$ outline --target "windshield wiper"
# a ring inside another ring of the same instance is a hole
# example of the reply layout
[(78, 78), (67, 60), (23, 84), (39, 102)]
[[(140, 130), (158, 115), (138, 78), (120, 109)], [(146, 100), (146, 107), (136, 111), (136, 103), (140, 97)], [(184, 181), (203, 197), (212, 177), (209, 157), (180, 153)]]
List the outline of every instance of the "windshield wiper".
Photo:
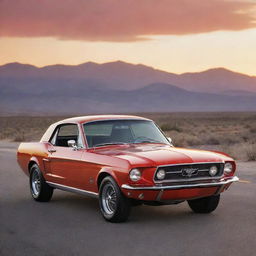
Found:
[(156, 141), (145, 140), (143, 141), (133, 143), (135, 144), (146, 143), (159, 144), (164, 144), (162, 142)]
[(129, 143), (121, 142), (110, 142), (108, 143), (100, 143), (93, 146), (93, 147), (97, 147), (111, 145), (125, 145)]
[(150, 138), (144, 137), (140, 137), (143, 138), (139, 141), (136, 141), (135, 139), (134, 144), (145, 143), (163, 143), (161, 142)]

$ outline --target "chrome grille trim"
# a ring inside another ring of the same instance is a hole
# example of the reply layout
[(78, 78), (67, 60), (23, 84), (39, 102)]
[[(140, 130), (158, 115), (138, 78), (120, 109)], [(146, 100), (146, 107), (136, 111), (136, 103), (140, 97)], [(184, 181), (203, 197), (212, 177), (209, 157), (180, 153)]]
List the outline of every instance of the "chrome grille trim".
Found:
[[(176, 182), (185, 182), (204, 181), (211, 181), (218, 180), (224, 177), (224, 175), (223, 168), (221, 175), (212, 177), (211, 176), (205, 177), (193, 177), (187, 178), (173, 179), (169, 179), (157, 180), (156, 178), (156, 174), (159, 169), (164, 168), (178, 166), (185, 166), (190, 165), (188, 166), (199, 165), (203, 165), (207, 164), (212, 165), (217, 164), (221, 165), (222, 163), (224, 168), (224, 165), (225, 161), (220, 161), (222, 162), (205, 162), (185, 163), (173, 164), (165, 165), (161, 165), (157, 167), (153, 177), (153, 180), (156, 184)], [(180, 174), (182, 173), (182, 169), (179, 171), (166, 171), (166, 174)], [(199, 169), (198, 172), (207, 172), (210, 170), (208, 169)]]
[(171, 164), (165, 165), (161, 165), (157, 166), (157, 168), (164, 167), (173, 166), (188, 165), (203, 164), (218, 164), (225, 163), (225, 161), (221, 161), (219, 162), (202, 162), (186, 163)]

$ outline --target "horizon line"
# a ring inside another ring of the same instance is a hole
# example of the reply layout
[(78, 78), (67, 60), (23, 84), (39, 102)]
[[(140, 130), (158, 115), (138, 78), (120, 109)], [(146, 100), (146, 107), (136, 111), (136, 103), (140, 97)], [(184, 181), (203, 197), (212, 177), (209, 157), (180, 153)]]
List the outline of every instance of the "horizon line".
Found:
[(8, 62), (1, 64), (0, 63), (0, 67), (1, 67), (12, 64), (29, 65), (37, 68), (40, 69), (53, 66), (68, 66), (75, 67), (90, 63), (92, 64), (101, 65), (115, 63), (122, 63), (135, 66), (143, 66), (148, 68), (152, 68), (154, 70), (164, 72), (171, 74), (179, 75), (188, 74), (202, 73), (205, 72), (212, 70), (225, 70), (230, 72), (248, 76), (250, 77), (254, 77), (256, 76), (248, 73), (244, 73), (240, 71), (236, 71), (228, 68), (227, 67), (219, 66), (205, 69), (196, 71), (188, 71), (179, 73), (175, 73), (164, 69), (160, 69), (152, 66), (141, 63), (135, 63), (127, 62), (119, 59), (114, 61), (102, 62), (88, 61), (77, 64), (67, 64), (61, 63), (51, 64), (40, 66), (34, 64), (28, 63), (19, 62), (19, 61)]

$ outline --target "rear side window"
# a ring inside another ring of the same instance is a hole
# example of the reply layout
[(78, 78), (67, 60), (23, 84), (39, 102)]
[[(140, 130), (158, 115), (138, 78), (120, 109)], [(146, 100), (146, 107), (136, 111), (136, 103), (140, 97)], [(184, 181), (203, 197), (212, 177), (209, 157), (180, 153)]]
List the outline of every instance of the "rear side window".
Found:
[(69, 136), (78, 136), (78, 130), (77, 125), (72, 125), (72, 124), (70, 125), (64, 125), (59, 128), (58, 137)]
[(68, 141), (71, 140), (75, 140), (78, 147), (82, 147), (82, 142), (81, 137), (79, 134), (78, 126), (75, 124), (65, 124), (67, 125), (62, 125), (57, 128), (54, 133), (50, 141), (53, 145), (63, 147), (68, 147)]

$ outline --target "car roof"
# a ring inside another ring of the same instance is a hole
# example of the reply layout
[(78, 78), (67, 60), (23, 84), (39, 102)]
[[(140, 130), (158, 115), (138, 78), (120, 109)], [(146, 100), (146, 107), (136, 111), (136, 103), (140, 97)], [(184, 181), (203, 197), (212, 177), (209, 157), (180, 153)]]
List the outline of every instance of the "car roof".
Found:
[(145, 120), (152, 121), (149, 119), (137, 116), (129, 115), (90, 115), (86, 116), (74, 117), (62, 120), (51, 125), (47, 130), (42, 137), (40, 141), (43, 142), (48, 142), (52, 135), (55, 129), (58, 125), (66, 124), (70, 123), (81, 124), (89, 122), (105, 120)]
[(58, 124), (65, 123), (82, 123), (105, 120), (122, 120), (126, 119), (139, 120), (151, 120), (146, 118), (132, 115), (90, 115), (86, 116), (82, 116), (69, 118), (58, 122)]

